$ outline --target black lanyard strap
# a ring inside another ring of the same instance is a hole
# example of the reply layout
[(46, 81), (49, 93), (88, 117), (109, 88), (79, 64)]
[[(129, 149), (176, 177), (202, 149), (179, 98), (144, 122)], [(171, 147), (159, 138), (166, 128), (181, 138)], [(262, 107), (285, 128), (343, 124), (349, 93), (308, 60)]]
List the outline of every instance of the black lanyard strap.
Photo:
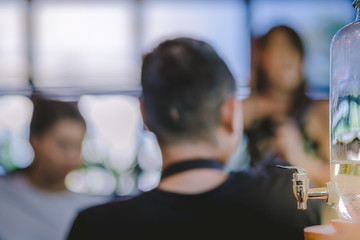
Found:
[(218, 161), (210, 159), (195, 159), (191, 160), (188, 160), (175, 163), (165, 168), (162, 172), (161, 179), (163, 179), (172, 175), (189, 170), (201, 168), (209, 168), (222, 170), (223, 168), (221, 164)]

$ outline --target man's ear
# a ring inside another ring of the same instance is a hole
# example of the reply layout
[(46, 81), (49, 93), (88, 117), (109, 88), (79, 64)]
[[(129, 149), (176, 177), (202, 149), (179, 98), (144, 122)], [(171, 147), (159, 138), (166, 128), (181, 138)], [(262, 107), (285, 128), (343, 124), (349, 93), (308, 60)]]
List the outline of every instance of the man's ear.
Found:
[(234, 118), (235, 104), (234, 97), (228, 97), (230, 98), (226, 98), (221, 108), (221, 116), (220, 120), (221, 124), (229, 133), (233, 133), (234, 131), (234, 122), (233, 124)]
[(140, 109), (144, 124), (144, 127), (146, 130), (150, 130), (149, 129), (147, 125), (147, 119), (146, 114), (144, 108), (144, 101), (143, 97), (140, 97), (139, 99), (140, 105)]
[(230, 133), (238, 132), (241, 131), (242, 125), (242, 115), (241, 104), (239, 100), (234, 96), (231, 96), (225, 100), (221, 108), (221, 113), (220, 124)]

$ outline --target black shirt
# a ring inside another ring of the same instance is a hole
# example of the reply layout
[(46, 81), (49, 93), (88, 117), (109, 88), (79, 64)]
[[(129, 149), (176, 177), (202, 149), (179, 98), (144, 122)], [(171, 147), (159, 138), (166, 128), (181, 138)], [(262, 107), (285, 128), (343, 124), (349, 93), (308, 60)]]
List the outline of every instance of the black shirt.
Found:
[(308, 202), (308, 210), (304, 211), (296, 209), (296, 201), (292, 192), (292, 172), (271, 167), (265, 171), (259, 173), (245, 172), (231, 173), (226, 181), (219, 186), (209, 191), (197, 194), (179, 194), (155, 189), (128, 200), (114, 202), (90, 208), (81, 212), (76, 219), (69, 235), (69, 240), (80, 239), (190, 239), (272, 239), (304, 240), (303, 229), (308, 226), (320, 224), (319, 201)]

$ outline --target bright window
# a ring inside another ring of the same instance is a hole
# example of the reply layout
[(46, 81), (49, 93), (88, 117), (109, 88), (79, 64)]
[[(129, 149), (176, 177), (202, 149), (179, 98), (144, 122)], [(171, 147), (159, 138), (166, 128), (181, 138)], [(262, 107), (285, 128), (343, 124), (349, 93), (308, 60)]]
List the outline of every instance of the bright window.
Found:
[(33, 1), (34, 51), (34, 81), (36, 86), (42, 88), (57, 87), (64, 88), (79, 88), (92, 90), (97, 89), (112, 90), (116, 88), (127, 89), (139, 84), (139, 59), (137, 59), (134, 30), (134, 1)]
[(27, 21), (26, 16), (27, 1), (23, 0), (11, 0), (6, 1), (0, 1), (0, 91), (2, 92), (7, 90), (20, 89), (25, 89), (28, 85), (28, 72), (27, 53), (26, 46), (27, 42), (26, 31), (26, 25)]
[(225, 60), (237, 80), (238, 84), (241, 85), (248, 82), (249, 72), (249, 45), (249, 34), (246, 21), (246, 7), (244, 1), (225, 0), (219, 1), (207, 1), (203, 0), (187, 1), (177, 0), (173, 1), (157, 0), (147, 0), (143, 2), (143, 49), (147, 51), (165, 39), (177, 37), (191, 37), (203, 40), (211, 44)]

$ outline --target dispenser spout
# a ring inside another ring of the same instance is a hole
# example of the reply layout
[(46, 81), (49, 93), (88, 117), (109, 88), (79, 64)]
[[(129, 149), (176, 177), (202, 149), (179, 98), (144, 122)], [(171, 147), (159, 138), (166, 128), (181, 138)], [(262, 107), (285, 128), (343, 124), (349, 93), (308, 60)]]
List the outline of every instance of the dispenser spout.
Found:
[(307, 208), (307, 200), (310, 199), (326, 199), (328, 202), (329, 196), (329, 187), (317, 188), (310, 189), (309, 186), (309, 179), (306, 172), (303, 168), (299, 167), (289, 166), (283, 166), (277, 165), (277, 167), (287, 169), (291, 169), (295, 170), (292, 181), (293, 181), (293, 192), (295, 197), (297, 201), (297, 208), (301, 210), (306, 210)]

